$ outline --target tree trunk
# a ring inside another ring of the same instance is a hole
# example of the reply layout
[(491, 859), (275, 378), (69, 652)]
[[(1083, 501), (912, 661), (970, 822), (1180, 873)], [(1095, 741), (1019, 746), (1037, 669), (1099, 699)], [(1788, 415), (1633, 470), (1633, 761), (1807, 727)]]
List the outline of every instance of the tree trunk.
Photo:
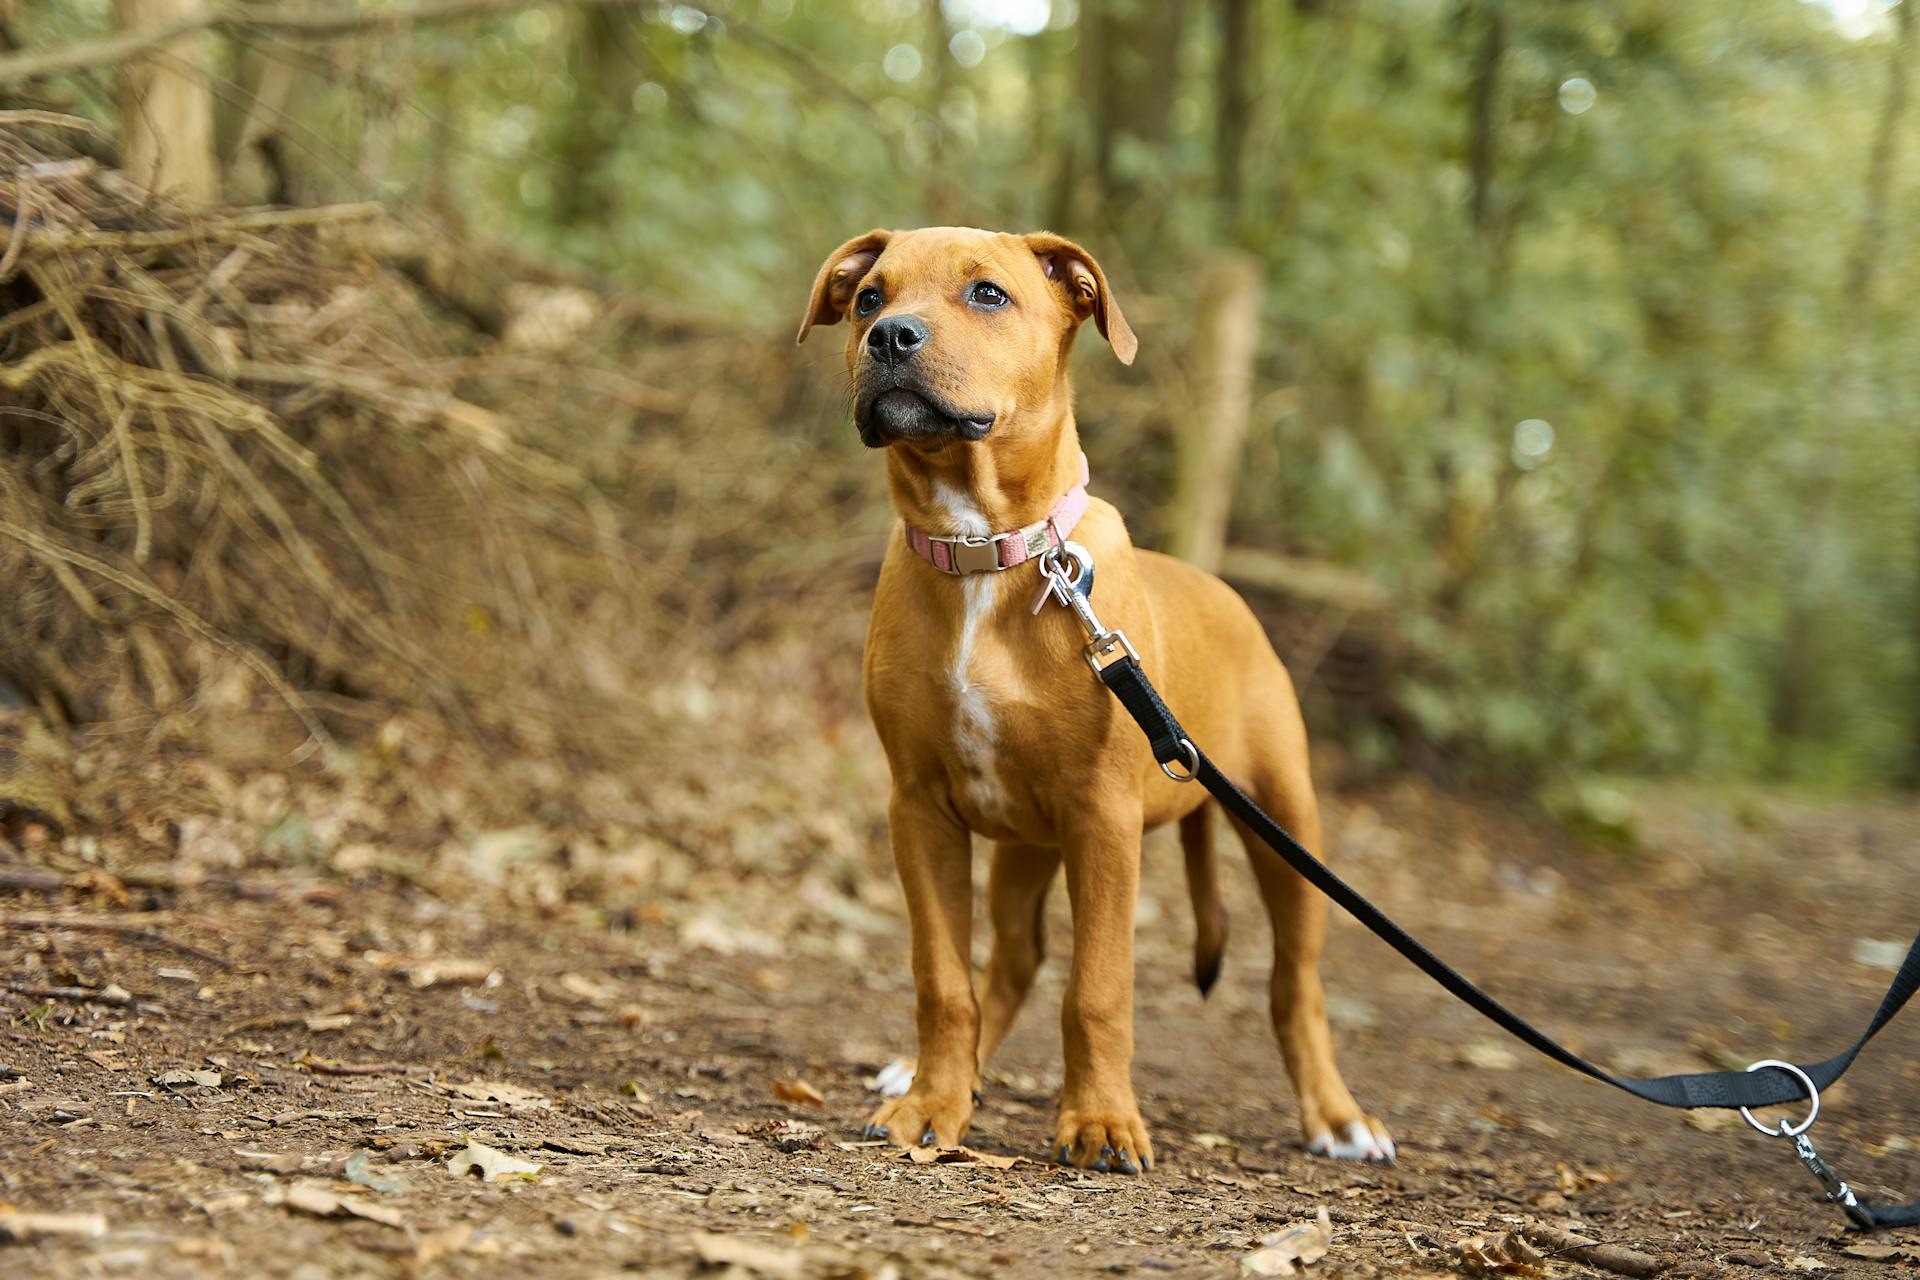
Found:
[(1200, 301), (1192, 348), (1199, 411), (1176, 424), (1176, 452), (1171, 499), (1171, 551), (1176, 556), (1208, 571), (1218, 571), (1225, 542), (1241, 448), (1249, 421), (1264, 285), (1264, 264), (1251, 254), (1227, 250), (1208, 259), (1197, 273), (1196, 288)]
[(958, 209), (959, 204), (952, 166), (948, 118), (956, 63), (949, 50), (955, 32), (939, 0), (932, 0), (927, 6), (928, 25), (926, 58), (931, 63), (929, 115), (933, 126), (928, 156), (926, 200), (930, 224), (952, 225), (963, 221)]
[(1473, 226), (1484, 235), (1491, 225), (1491, 191), (1497, 163), (1497, 112), (1500, 64), (1506, 42), (1505, 14), (1497, 3), (1488, 4), (1470, 90), (1471, 122), (1469, 165), (1471, 182), (1469, 207)]
[[(213, 98), (205, 67), (205, 34), (196, 32), (159, 47), (151, 55), (128, 61), (120, 71), (121, 161), (126, 176), (148, 188), (193, 203), (207, 203), (219, 198), (219, 175), (215, 147)], [(115, 26), (124, 32), (175, 22), (197, 12), (204, 0), (115, 0)]]
[(1152, 211), (1136, 207), (1141, 188), (1141, 161), (1160, 152), (1169, 138), (1178, 67), (1178, 51), (1183, 5), (1138, 3), (1095, 6), (1083, 11), (1082, 24), (1091, 26), (1099, 70), (1093, 164), (1103, 212), (1116, 227), (1145, 217), (1153, 221)]
[(1245, 149), (1251, 105), (1251, 56), (1254, 44), (1251, 0), (1219, 0), (1218, 114), (1216, 124), (1216, 195), (1221, 226), (1232, 241), (1239, 242), (1245, 181)]
[(628, 42), (642, 38), (632, 30), (638, 22), (631, 12), (620, 6), (593, 5), (580, 8), (567, 17), (574, 29), (568, 58), (575, 92), (569, 109), (556, 123), (554, 152), (555, 220), (562, 226), (605, 226), (613, 212), (605, 167), (625, 124), (633, 118), (631, 98), (640, 80), (639, 64)]
[[(233, 104), (225, 104), (218, 149), (226, 164), (226, 195), (234, 203), (294, 204), (310, 198), (313, 193), (302, 190), (290, 165), (290, 153), (299, 146), (285, 137), (289, 122), (298, 118), (297, 96), (311, 91), (318, 80), (310, 66), (328, 55), (282, 35), (265, 35), (258, 44), (242, 43), (234, 77), (242, 91)], [(308, 0), (285, 0), (284, 9), (301, 12), (310, 7)]]
[[(1880, 268), (1887, 211), (1895, 181), (1901, 127), (1909, 95), (1910, 62), (1915, 38), (1914, 0), (1904, 0), (1893, 9), (1897, 37), (1889, 58), (1887, 86), (1870, 153), (1865, 203), (1849, 258), (1840, 316), (1842, 339), (1835, 379), (1820, 401), (1841, 432), (1864, 411), (1869, 387), (1869, 344), (1874, 287)], [(1822, 567), (1831, 538), (1834, 504), (1847, 443), (1844, 435), (1819, 443), (1814, 470), (1808, 478), (1805, 527), (1789, 588), (1790, 600), (1782, 639), (1783, 656), (1774, 691), (1771, 720), (1778, 745), (1777, 765), (1788, 766), (1792, 744), (1812, 736), (1822, 700), (1820, 607), (1824, 583)], [(1920, 775), (1920, 744), (1912, 748), (1916, 775)], [(1920, 741), (1920, 715), (1915, 715), (1915, 738)]]

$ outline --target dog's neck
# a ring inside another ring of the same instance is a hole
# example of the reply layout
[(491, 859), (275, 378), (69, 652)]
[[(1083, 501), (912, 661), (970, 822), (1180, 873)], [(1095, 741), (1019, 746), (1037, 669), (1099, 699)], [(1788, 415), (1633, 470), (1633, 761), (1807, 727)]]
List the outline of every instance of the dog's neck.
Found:
[(1029, 444), (991, 438), (976, 442), (950, 440), (941, 450), (925, 452), (898, 444), (888, 450), (888, 474), (893, 506), (908, 526), (939, 536), (989, 536), (1008, 532), (1042, 521), (1063, 495), (1082, 481), (1082, 454), (1071, 412), (1062, 411), (1057, 426)]

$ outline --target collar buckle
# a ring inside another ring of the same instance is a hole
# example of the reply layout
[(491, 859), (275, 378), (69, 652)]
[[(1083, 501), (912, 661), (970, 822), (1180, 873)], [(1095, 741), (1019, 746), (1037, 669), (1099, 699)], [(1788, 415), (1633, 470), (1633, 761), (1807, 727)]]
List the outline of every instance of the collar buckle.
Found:
[(962, 575), (984, 572), (997, 572), (1004, 569), (999, 552), (1000, 537), (962, 536), (950, 540), (951, 560), (954, 573)]

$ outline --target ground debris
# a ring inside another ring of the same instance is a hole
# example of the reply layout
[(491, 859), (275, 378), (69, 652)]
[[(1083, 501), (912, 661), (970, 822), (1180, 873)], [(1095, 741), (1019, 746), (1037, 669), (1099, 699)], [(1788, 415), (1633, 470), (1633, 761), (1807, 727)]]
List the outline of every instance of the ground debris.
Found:
[(772, 1089), (775, 1098), (782, 1101), (798, 1102), (816, 1106), (824, 1105), (826, 1100), (823, 1094), (813, 1085), (804, 1079), (797, 1078), (792, 1080), (777, 1079), (773, 1082)]
[(300, 1172), (306, 1166), (306, 1158), (298, 1153), (278, 1153), (240, 1149), (234, 1149), (232, 1154), (241, 1165), (276, 1173), (288, 1174)]
[(1616, 1274), (1638, 1278), (1654, 1276), (1670, 1268), (1671, 1261), (1616, 1243), (1601, 1242), (1559, 1226), (1536, 1223), (1525, 1227), (1526, 1237), (1550, 1257), (1569, 1260)]
[(1483, 1040), (1463, 1045), (1456, 1051), (1455, 1060), (1458, 1064), (1483, 1070), (1510, 1071), (1520, 1066), (1520, 1058), (1510, 1049), (1497, 1041)]
[(1297, 1224), (1284, 1231), (1263, 1237), (1258, 1248), (1240, 1258), (1239, 1263), (1243, 1275), (1259, 1277), (1292, 1276), (1301, 1268), (1317, 1262), (1326, 1256), (1331, 1244), (1332, 1226), (1328, 1211), (1323, 1205), (1312, 1222)]
[(176, 1069), (158, 1073), (151, 1078), (152, 1082), (171, 1089), (180, 1089), (195, 1087), (218, 1089), (224, 1080), (221, 1073), (210, 1069), (180, 1070)]
[(769, 1277), (773, 1280), (799, 1280), (805, 1273), (806, 1255), (798, 1249), (784, 1249), (743, 1237), (700, 1231), (691, 1235), (691, 1244), (702, 1263), (714, 1267), (740, 1267), (755, 1275)]
[(1480, 1276), (1515, 1275), (1525, 1277), (1542, 1277), (1548, 1275), (1545, 1256), (1517, 1231), (1495, 1240), (1479, 1237), (1457, 1242), (1451, 1252), (1469, 1274)]
[(280, 1200), (288, 1209), (322, 1218), (349, 1216), (361, 1218), (395, 1228), (404, 1228), (406, 1215), (398, 1208), (369, 1201), (359, 1196), (343, 1194), (320, 1182), (305, 1181), (293, 1184), (281, 1194)]
[(16, 1242), (27, 1242), (38, 1238), (55, 1236), (97, 1238), (105, 1236), (107, 1228), (104, 1216), (96, 1213), (29, 1213), (0, 1208), (0, 1238)]
[(422, 990), (441, 985), (495, 985), (500, 979), (494, 966), (489, 961), (466, 958), (432, 958), (403, 955), (370, 950), (361, 955), (362, 960), (377, 969), (404, 977), (413, 989)]
[(465, 1147), (450, 1157), (446, 1166), (449, 1173), (456, 1177), (462, 1177), (470, 1173), (477, 1173), (483, 1181), (492, 1182), (512, 1179), (535, 1180), (545, 1168), (543, 1164), (524, 1160), (470, 1139)]
[(994, 1155), (963, 1146), (949, 1147), (934, 1147), (922, 1146), (908, 1149), (903, 1156), (905, 1160), (917, 1164), (933, 1164), (953, 1166), (975, 1166), (999, 1170), (1010, 1169), (1021, 1163), (1034, 1163), (1024, 1157)]
[(550, 1100), (538, 1092), (509, 1082), (476, 1080), (450, 1086), (448, 1091), (451, 1095), (471, 1101), (497, 1103), (511, 1110), (550, 1110), (552, 1105)]

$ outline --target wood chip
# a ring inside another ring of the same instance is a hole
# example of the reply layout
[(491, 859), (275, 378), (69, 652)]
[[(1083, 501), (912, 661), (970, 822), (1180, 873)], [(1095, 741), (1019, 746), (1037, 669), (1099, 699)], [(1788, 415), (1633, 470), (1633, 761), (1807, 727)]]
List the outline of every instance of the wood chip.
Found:
[(1669, 1261), (1620, 1244), (1600, 1242), (1557, 1227), (1544, 1224), (1530, 1224), (1524, 1230), (1524, 1235), (1535, 1246), (1554, 1259), (1575, 1261), (1597, 1269), (1637, 1278), (1651, 1277), (1665, 1270), (1671, 1265)]
[(47, 1236), (60, 1236), (98, 1238), (106, 1234), (106, 1221), (103, 1215), (79, 1213), (34, 1213), (0, 1212), (0, 1237), (20, 1243)]

